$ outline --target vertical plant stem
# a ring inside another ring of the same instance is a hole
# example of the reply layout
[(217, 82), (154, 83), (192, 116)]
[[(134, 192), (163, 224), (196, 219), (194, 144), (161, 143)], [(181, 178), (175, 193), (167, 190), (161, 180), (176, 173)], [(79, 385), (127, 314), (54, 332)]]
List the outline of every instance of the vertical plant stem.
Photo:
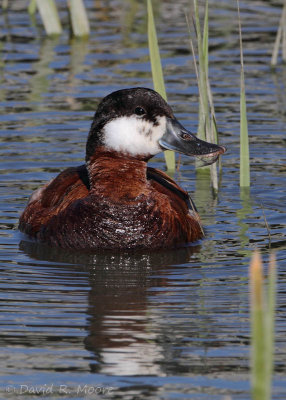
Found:
[(285, 63), (286, 59), (286, 0), (284, 0), (284, 4), (282, 14), (282, 18), (281, 25), (283, 33), (282, 34), (282, 59)]
[(275, 253), (271, 253), (270, 256), (268, 272), (268, 311), (266, 315), (265, 327), (267, 331), (266, 342), (267, 358), (267, 362), (265, 363), (266, 373), (266, 386), (267, 390), (266, 395), (267, 399), (271, 399), (271, 393), (272, 379), (274, 360), (274, 344), (275, 322), (276, 294), (277, 271), (276, 264), (276, 260)]
[(273, 368), (274, 332), (276, 297), (276, 263), (275, 256), (271, 254), (270, 259), (268, 273), (268, 288), (267, 292), (264, 291), (263, 272), (263, 266), (261, 257), (259, 252), (255, 251), (252, 258), (250, 266), (250, 282), (251, 296), (250, 300), (251, 310), (251, 350), (252, 348), (251, 360), (252, 400), (271, 400), (271, 388)]
[[(207, 76), (206, 65), (208, 65), (208, 46), (206, 42), (208, 38), (208, 29), (207, 12), (205, 15), (204, 32), (204, 36), (202, 39), (200, 22), (199, 15), (198, 4), (197, 0), (194, 0), (195, 19), (195, 23), (197, 38), (198, 47), (199, 63), (199, 90), (201, 98), (200, 105), (199, 114), (199, 118), (198, 137), (203, 140), (207, 140), (207, 134), (210, 130), (209, 111), (208, 99), (207, 88)], [(204, 50), (207, 52), (204, 54)], [(207, 2), (206, 5), (207, 8)]]
[[(206, 140), (210, 142), (217, 143), (217, 137), (216, 124), (214, 124), (213, 118), (215, 118), (214, 113), (214, 109), (211, 91), (208, 72), (209, 61), (208, 54), (208, 41), (209, 37), (208, 20), (208, 0), (206, 0), (205, 7), (204, 27), (203, 34), (203, 51), (205, 75), (205, 84), (206, 88), (205, 88), (207, 99), (207, 104), (208, 106), (206, 112), (208, 116), (208, 121), (205, 122), (208, 124), (206, 131)], [(218, 182), (217, 169), (217, 165), (218, 164), (214, 163), (210, 165), (210, 169), (212, 186), (215, 191), (218, 191)], [(210, 114), (209, 107), (211, 110), (211, 120), (210, 118)]]
[(250, 266), (251, 304), (251, 329), (252, 333), (251, 337), (252, 341), (252, 396), (253, 400), (265, 400), (263, 387), (265, 379), (264, 366), (265, 361), (264, 357), (265, 353), (265, 349), (264, 345), (265, 341), (265, 335), (263, 319), (263, 304), (264, 306), (263, 289), (262, 262), (261, 257), (259, 252), (255, 251), (252, 258)]
[(3, 10), (7, 10), (8, 6), (8, 0), (2, 0), (2, 8)]
[[(199, 92), (200, 94), (200, 88), (199, 73), (194, 47), (194, 45), (191, 36), (191, 32), (189, 20), (186, 14), (185, 15), (187, 24), (189, 32), (190, 40), (190, 46), (192, 54), (194, 66), (197, 82), (199, 90)], [(199, 107), (203, 107), (202, 102), (202, 98), (199, 94)]]
[(282, 32), (282, 28), (280, 24), (279, 26), (276, 37), (272, 54), (271, 63), (272, 66), (276, 66), (277, 64), (278, 57), (280, 44), (281, 40)]
[(249, 144), (248, 133), (247, 114), (246, 105), (245, 88), (244, 67), (243, 56), (242, 39), (241, 24), (240, 15), (239, 0), (237, 0), (238, 18), (239, 30), (240, 52), (241, 73), (240, 88), (240, 187), (250, 187), (250, 177), (249, 154)]
[[(214, 131), (215, 135), (214, 134), (213, 140), (216, 144), (218, 141), (217, 134), (217, 130), (215, 114), (214, 106), (213, 101), (210, 84), (209, 83), (209, 78), (207, 81), (207, 88), (209, 103), (211, 110), (211, 115), (213, 120), (212, 122), (214, 127)], [(199, 93), (201, 92), (199, 76), (199, 72), (197, 64), (195, 52), (193, 42), (191, 38), (191, 32), (189, 20), (186, 14), (185, 15), (185, 16), (187, 24), (190, 37), (190, 46), (192, 54), (195, 71), (197, 80), (197, 82), (199, 89)], [(202, 109), (203, 109), (202, 98), (201, 94), (200, 96), (199, 94), (199, 104)], [(207, 71), (208, 69), (208, 64), (207, 66)]]
[(269, 241), (269, 248), (271, 248), (271, 234), (268, 222), (267, 221), (264, 210), (262, 203), (260, 205), (262, 211), (265, 224), (265, 226), (267, 230)]
[(240, 115), (240, 187), (250, 187), (250, 176), (249, 155), (249, 145), (248, 134), (247, 115), (246, 106), (245, 89), (244, 74), (242, 69), (241, 74), (241, 80)]
[[(195, 26), (197, 37), (199, 60), (199, 93), (200, 97), (199, 116), (199, 121), (198, 136), (202, 139), (211, 142), (217, 142), (217, 136), (216, 125), (214, 121), (214, 109), (209, 80), (208, 75), (208, 40), (209, 36), (208, 29), (208, 0), (206, 0), (203, 31), (203, 37), (201, 34), (198, 5), (198, 1), (194, 0), (195, 20)], [(210, 170), (212, 188), (213, 187), (217, 192), (218, 188), (217, 167), (216, 162), (207, 168)], [(211, 109), (211, 120), (210, 117), (210, 107)]]
[(76, 37), (86, 37), (88, 36), (90, 31), (89, 26), (86, 10), (84, 5), (83, 0), (68, 0), (69, 9), (71, 20), (73, 35)]
[(279, 50), (281, 42), (282, 42), (282, 57), (283, 61), (286, 61), (286, 0), (284, 0), (284, 4), (280, 20), (278, 29), (272, 54), (271, 63), (272, 67), (277, 65)]
[(204, 20), (204, 25), (203, 34), (202, 45), (203, 55), (205, 63), (205, 65), (204, 65), (206, 77), (208, 77), (208, 45), (209, 35), (208, 16), (209, 15), (208, 8), (208, 0), (206, 0), (205, 4), (205, 8), (204, 13), (205, 11)]
[(167, 102), (167, 98), (164, 80), (160, 55), (155, 24), (153, 12), (152, 4), (151, 0), (147, 0), (148, 22), (148, 38), (150, 57), (151, 66), (154, 88)]
[[(151, 0), (147, 0), (148, 26), (148, 38), (150, 58), (154, 88), (167, 102), (167, 98), (162, 68), (156, 31), (154, 19), (152, 4)], [(172, 151), (165, 151), (164, 154), (167, 167), (168, 170), (173, 171), (175, 170), (175, 153)]]
[(36, 0), (36, 3), (42, 19), (46, 32), (49, 35), (58, 35), (62, 33), (62, 29), (56, 5), (54, 1), (55, 0)]
[(31, 16), (35, 14), (37, 7), (36, 0), (30, 0), (28, 7), (28, 11)]

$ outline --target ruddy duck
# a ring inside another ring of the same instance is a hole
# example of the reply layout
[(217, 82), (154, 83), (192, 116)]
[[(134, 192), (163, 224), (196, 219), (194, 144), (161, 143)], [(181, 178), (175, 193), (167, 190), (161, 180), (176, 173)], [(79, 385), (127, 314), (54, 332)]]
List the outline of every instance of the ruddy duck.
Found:
[(203, 236), (198, 213), (187, 193), (181, 188), (167, 175), (161, 171), (147, 166), (147, 160), (166, 149), (172, 150), (188, 155), (196, 155), (208, 157), (211, 163), (227, 150), (223, 147), (200, 140), (182, 126), (176, 119), (171, 108), (156, 91), (145, 88), (131, 88), (114, 92), (105, 97), (99, 105), (91, 126), (86, 145), (86, 161), (83, 165), (66, 169), (50, 182), (33, 193), (26, 208), (20, 218), (19, 229), (39, 241), (64, 248), (88, 250), (99, 249), (152, 249), (176, 247), (198, 240)]

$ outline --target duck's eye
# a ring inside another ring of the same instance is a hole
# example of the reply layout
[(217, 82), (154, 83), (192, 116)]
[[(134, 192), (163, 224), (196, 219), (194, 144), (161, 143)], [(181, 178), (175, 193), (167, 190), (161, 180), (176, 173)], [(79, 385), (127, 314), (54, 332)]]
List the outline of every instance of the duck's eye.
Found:
[(145, 114), (146, 112), (143, 108), (138, 106), (139, 107), (136, 107), (134, 111), (136, 115), (139, 115), (140, 116)]

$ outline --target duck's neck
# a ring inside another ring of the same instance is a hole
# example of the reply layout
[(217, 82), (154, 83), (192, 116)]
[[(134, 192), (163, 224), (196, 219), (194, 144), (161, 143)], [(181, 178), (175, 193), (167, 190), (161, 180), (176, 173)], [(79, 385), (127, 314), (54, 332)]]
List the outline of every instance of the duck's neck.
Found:
[(146, 161), (138, 160), (132, 157), (125, 156), (108, 151), (104, 147), (99, 147), (87, 162), (87, 166), (90, 184), (90, 188), (91, 193), (99, 194), (111, 198), (115, 201), (130, 200), (134, 199), (147, 190), (147, 179), (146, 175), (147, 169), (147, 165)]

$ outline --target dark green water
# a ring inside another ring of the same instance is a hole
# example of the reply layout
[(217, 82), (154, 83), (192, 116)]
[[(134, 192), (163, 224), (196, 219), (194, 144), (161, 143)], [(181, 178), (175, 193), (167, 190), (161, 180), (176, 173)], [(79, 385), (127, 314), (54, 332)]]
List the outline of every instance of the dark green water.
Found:
[[(249, 399), (249, 362), (248, 265), (253, 248), (260, 248), (266, 265), (269, 253), (269, 239), (262, 212), (263, 208), (271, 233), (271, 247), (277, 251), (278, 277), (275, 369), (273, 399), (286, 399), (286, 216), (285, 88), (286, 68), (280, 65), (274, 73), (269, 68), (271, 53), (281, 12), (281, 1), (241, 1), (251, 155), (251, 191), (239, 191), (239, 50), (235, 1), (210, 1), (210, 74), (222, 143), (229, 148), (224, 156), (218, 197), (214, 197), (207, 177), (196, 176), (193, 160), (183, 156), (180, 170), (174, 177), (192, 196), (200, 212), (207, 234), (205, 239), (191, 248), (177, 251), (137, 254), (97, 254), (90, 256), (60, 252), (32, 244), (17, 231), (17, 222), (31, 192), (66, 167), (83, 163), (86, 137), (93, 114), (100, 99), (111, 91), (125, 87), (141, 86), (152, 87), (148, 54), (144, 3), (132, 1), (86, 1), (92, 30), (90, 42), (69, 41), (65, 4), (62, 0), (61, 18), (65, 23), (65, 33), (57, 40), (46, 39), (39, 20), (33, 27), (25, 10), (26, 0), (11, 0), (9, 13), (0, 15), (0, 127), (1, 153), (0, 236), (1, 256), (0, 276), (1, 298), (1, 398), (30, 398), (37, 389), (42, 397), (55, 398), (190, 399), (226, 400)], [(184, 11), (189, 5), (188, 1), (156, 2), (156, 17), (169, 103), (180, 121), (189, 129), (196, 132), (198, 103), (194, 69), (190, 53)], [(165, 170), (162, 154), (152, 160), (151, 165)]]

